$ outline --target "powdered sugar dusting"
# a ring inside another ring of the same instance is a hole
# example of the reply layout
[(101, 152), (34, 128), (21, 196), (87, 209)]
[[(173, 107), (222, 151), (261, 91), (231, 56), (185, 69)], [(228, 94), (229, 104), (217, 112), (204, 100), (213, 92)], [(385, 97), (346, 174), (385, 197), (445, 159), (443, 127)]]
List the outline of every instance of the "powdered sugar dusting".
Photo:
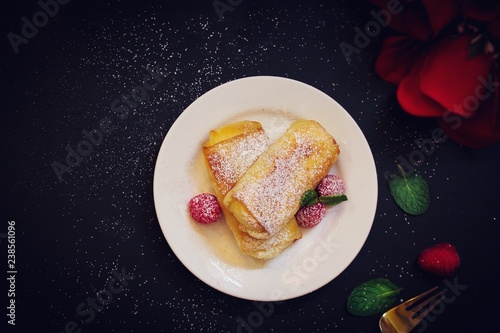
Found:
[(220, 142), (214, 153), (207, 156), (207, 159), (211, 167), (212, 172), (220, 188), (222, 195), (225, 195), (236, 183), (243, 174), (269, 146), (269, 141), (267, 136), (262, 130), (248, 135), (239, 136), (233, 140)]
[[(239, 179), (258, 158), (269, 146), (269, 139), (266, 132), (261, 128), (256, 131), (251, 127), (241, 135), (227, 139), (204, 148), (204, 152), (208, 162), (210, 171), (215, 181), (215, 186), (220, 200), (222, 201), (224, 197)], [(249, 254), (254, 258), (267, 259), (279, 253), (296, 239), (300, 238), (301, 235), (299, 229), (289, 228), (284, 228), (278, 233), (272, 237), (265, 239), (257, 239), (246, 233), (238, 229), (238, 223), (230, 213), (224, 212), (228, 225), (233, 230), (238, 244), (243, 252)], [(223, 251), (227, 254), (235, 251)], [(217, 246), (220, 246), (220, 242), (217, 242)]]
[[(295, 171), (300, 169), (300, 163), (308, 154), (311, 150), (311, 144), (307, 144), (304, 140), (297, 148), (290, 157), (281, 157), (275, 158), (269, 155), (265, 157), (274, 159), (268, 165), (274, 164), (274, 171), (270, 174), (259, 181), (250, 182), (241, 191), (235, 194), (235, 198), (242, 201), (252, 213), (252, 214), (270, 234), (275, 234), (283, 225), (278, 224), (279, 221), (286, 221), (289, 214), (289, 207), (294, 206), (294, 202), (295, 196), (290, 194), (300, 191), (300, 187), (305, 183), (306, 175), (301, 173), (294, 176)], [(298, 181), (290, 182), (294, 177)]]
[(279, 253), (283, 249), (287, 247), (290, 243), (297, 239), (301, 237), (300, 231), (284, 227), (275, 235), (265, 240), (253, 238), (247, 234), (243, 233), (242, 234), (243, 241), (241, 242), (243, 250), (250, 252), (261, 252), (259, 251), (268, 252), (271, 250), (275, 251), (275, 253)]
[[(329, 170), (335, 159), (336, 155), (334, 140), (316, 122), (303, 121), (298, 125), (292, 126), (287, 133), (268, 149), (252, 167), (253, 171), (244, 175), (241, 182), (235, 186), (233, 196), (237, 200), (241, 201), (258, 222), (269, 234), (274, 235), (290, 220), (299, 208), (301, 195), (308, 189), (314, 188)], [(323, 131), (318, 131), (317, 125)]]

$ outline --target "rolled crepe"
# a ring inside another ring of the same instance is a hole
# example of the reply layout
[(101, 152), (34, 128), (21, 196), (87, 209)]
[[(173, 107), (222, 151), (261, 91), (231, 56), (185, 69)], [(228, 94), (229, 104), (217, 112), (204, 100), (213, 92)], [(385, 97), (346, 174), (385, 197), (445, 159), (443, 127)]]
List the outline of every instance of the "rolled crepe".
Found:
[(231, 213), (224, 207), (223, 202), (226, 195), (233, 187), (240, 178), (269, 146), (269, 141), (260, 123), (248, 121), (233, 123), (211, 131), (208, 142), (203, 147), (206, 167), (217, 198), (221, 206), (226, 222), (234, 235), (238, 245), (242, 252), (259, 259), (269, 259), (275, 257), (297, 239), (302, 237), (295, 218), (290, 219), (283, 229), (272, 237), (266, 233), (265, 239), (254, 237), (245, 231)]
[(249, 234), (257, 234), (261, 238), (272, 237), (280, 232), (294, 216), (300, 207), (301, 198), (306, 190), (314, 189), (322, 179), (326, 176), (338, 157), (340, 150), (334, 138), (316, 121), (308, 120), (300, 120), (293, 123), (283, 135), (261, 155), (243, 175), (225, 197), (222, 204), (240, 222), (240, 229)]

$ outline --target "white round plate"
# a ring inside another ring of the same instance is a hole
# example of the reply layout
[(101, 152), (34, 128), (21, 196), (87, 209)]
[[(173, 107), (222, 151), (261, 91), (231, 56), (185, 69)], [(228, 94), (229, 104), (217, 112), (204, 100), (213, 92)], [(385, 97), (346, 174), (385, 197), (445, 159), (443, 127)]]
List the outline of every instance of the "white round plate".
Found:
[[(372, 226), (377, 202), (377, 181), (375, 165), (370, 148), (362, 132), (350, 115), (334, 100), (322, 92), (306, 84), (286, 78), (264, 76), (239, 79), (214, 88), (197, 99), (179, 116), (166, 135), (158, 155), (154, 175), (154, 201), (158, 219), (163, 233), (172, 250), (181, 262), (197, 277), (210, 286), (224, 293), (244, 299), (260, 301), (277, 301), (295, 298), (314, 291), (333, 280), (350, 264), (362, 248)], [(327, 209), (326, 217), (319, 225), (310, 229), (302, 229), (303, 236), (275, 258), (265, 261), (255, 259), (241, 253), (232, 234), (223, 219), (208, 225), (199, 224), (192, 220), (187, 209), (188, 201), (195, 195), (205, 192), (213, 192), (202, 158), (201, 147), (208, 138), (208, 131), (238, 120), (254, 120), (260, 122), (272, 140), (283, 134), (294, 119), (312, 119), (317, 121), (336, 139), (341, 151), (337, 161), (330, 173), (337, 174), (345, 181), (348, 201)]]

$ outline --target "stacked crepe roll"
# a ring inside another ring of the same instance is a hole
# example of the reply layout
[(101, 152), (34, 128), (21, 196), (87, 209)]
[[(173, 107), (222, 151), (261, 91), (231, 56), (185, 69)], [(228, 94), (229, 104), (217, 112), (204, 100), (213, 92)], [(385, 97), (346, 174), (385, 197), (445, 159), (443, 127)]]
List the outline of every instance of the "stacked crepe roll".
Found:
[(252, 121), (243, 121), (223, 126), (210, 132), (209, 139), (203, 147), (206, 166), (211, 182), (227, 223), (235, 237), (242, 252), (259, 259), (269, 259), (275, 257), (296, 240), (301, 239), (301, 233), (294, 216), (300, 207), (300, 201), (305, 191), (312, 189), (326, 176), (338, 157), (340, 150), (333, 137), (316, 121), (308, 120), (300, 120), (294, 122), (285, 133), (271, 145), (267, 136), (260, 123)]

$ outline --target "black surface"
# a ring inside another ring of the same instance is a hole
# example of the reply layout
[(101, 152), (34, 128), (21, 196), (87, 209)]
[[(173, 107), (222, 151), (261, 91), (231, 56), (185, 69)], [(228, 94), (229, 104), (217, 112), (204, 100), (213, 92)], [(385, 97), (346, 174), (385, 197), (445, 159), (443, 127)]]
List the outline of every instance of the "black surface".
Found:
[[(239, 319), (258, 320), (248, 332), (377, 332), (378, 316), (356, 317), (346, 311), (346, 297), (357, 284), (376, 277), (386, 277), (402, 288), (400, 301), (447, 281), (421, 271), (416, 264), (417, 255), (425, 248), (443, 240), (456, 245), (463, 263), (451, 281), (468, 286), (426, 327), (425, 332), (479, 331), (491, 326), (499, 293), (499, 221), (498, 196), (500, 144), (473, 151), (446, 140), (416, 168), (427, 180), (431, 191), (431, 208), (418, 218), (405, 214), (394, 204), (383, 174), (395, 171), (399, 156), (406, 158), (418, 148), (413, 141), (429, 138), (436, 125), (433, 119), (417, 119), (403, 113), (395, 99), (395, 87), (379, 79), (372, 70), (385, 30), (348, 63), (338, 45), (343, 41), (352, 43), (355, 27), (368, 23), (372, 6), (366, 2), (294, 1), (243, 1), (219, 19), (211, 1), (72, 1), (59, 7), (59, 12), (15, 53), (6, 36), (10, 32), (20, 33), (23, 15), (30, 18), (41, 9), (35, 0), (4, 3), (1, 12), (1, 189), (1, 236), (7, 234), (7, 221), (16, 221), (16, 326), (7, 325), (7, 238), (0, 238), (2, 251), (2, 332), (61, 332), (70, 331), (93, 332), (238, 332)], [(258, 315), (256, 304), (220, 293), (198, 280), (178, 261), (162, 235), (154, 210), (152, 188), (154, 164), (163, 138), (179, 114), (201, 94), (229, 80), (256, 75), (274, 75), (292, 78), (316, 87), (338, 101), (360, 125), (373, 151), (378, 173), (379, 199), (373, 227), (365, 245), (351, 265), (335, 280), (311, 294), (279, 304), (263, 304), (264, 315)], [(81, 130), (94, 128), (107, 116), (116, 128), (59, 182), (50, 164), (55, 161), (64, 162), (67, 144), (73, 147), (84, 138)], [(145, 67), (157, 65), (165, 72), (165, 80), (122, 121), (108, 110), (113, 100), (128, 92), (146, 75)], [(108, 287), (115, 270), (134, 276), (101, 312), (77, 314), (78, 306)]]

